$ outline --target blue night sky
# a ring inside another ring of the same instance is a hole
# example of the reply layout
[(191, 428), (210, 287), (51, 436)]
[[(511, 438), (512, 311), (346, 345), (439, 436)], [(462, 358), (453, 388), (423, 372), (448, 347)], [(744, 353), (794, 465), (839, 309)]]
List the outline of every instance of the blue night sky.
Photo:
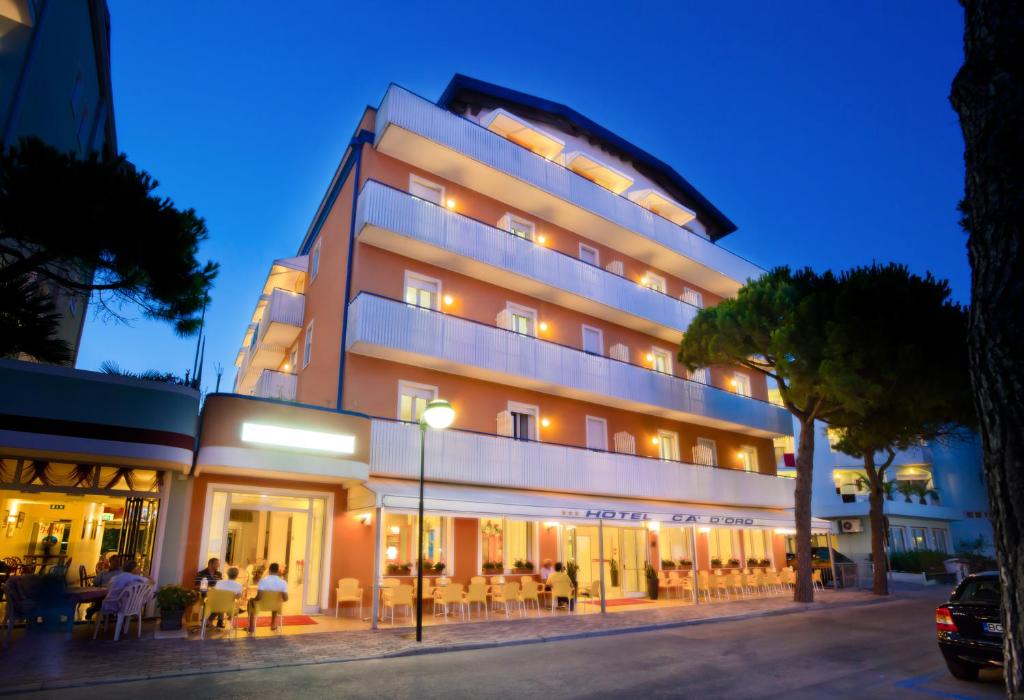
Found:
[[(113, 81), (120, 149), (162, 183), (159, 192), (205, 216), (211, 235), (201, 254), (222, 264), (209, 313), (204, 385), (213, 390), (215, 363), (225, 367), (222, 389), (231, 389), (233, 361), (272, 258), (294, 255), (365, 104), (377, 105), (390, 81), (435, 100), (456, 71), (569, 105), (673, 165), (740, 227), (722, 245), (766, 268), (779, 264), (837, 269), (890, 259), (950, 279), (957, 299), (969, 298), (969, 270), (956, 207), (962, 191), (962, 145), (958, 122), (947, 101), (950, 83), (961, 62), (962, 12), (955, 2), (766, 3), (609, 2), (521, 4), (372, 3), (355, 6), (335, 2), (145, 3), (111, 0)], [(179, 339), (164, 325), (138, 320), (128, 327), (89, 317), (78, 366), (92, 370), (108, 358), (127, 368), (182, 372), (191, 365), (195, 339)]]

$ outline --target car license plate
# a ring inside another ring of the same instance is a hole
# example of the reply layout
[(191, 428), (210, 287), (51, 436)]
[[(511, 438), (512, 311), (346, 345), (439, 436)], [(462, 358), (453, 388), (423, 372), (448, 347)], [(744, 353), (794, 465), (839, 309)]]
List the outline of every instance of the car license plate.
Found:
[(983, 628), (985, 632), (995, 634), (1003, 634), (1004, 630), (1002, 624), (998, 623), (991, 623), (987, 622), (983, 624)]

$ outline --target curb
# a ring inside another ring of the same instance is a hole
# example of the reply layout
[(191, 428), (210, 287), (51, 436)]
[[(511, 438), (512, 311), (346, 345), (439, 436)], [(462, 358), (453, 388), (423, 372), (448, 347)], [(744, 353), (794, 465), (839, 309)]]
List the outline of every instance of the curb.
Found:
[(259, 663), (205, 670), (170, 670), (158, 673), (121, 676), (117, 678), (99, 678), (57, 679), (0, 688), (0, 696), (27, 693), (121, 684), (134, 682), (281, 668), (291, 668), (395, 658), (422, 656), (454, 652), (479, 650), (624, 635), (763, 618), (899, 602), (902, 598), (890, 596), (884, 598), (832, 603), (811, 603), (804, 607), (792, 607), (686, 620), (654, 623), (634, 626), (589, 630), (544, 636), (540, 635), (505, 641), (488, 641), (447, 644), (410, 648), (361, 656), (271, 663)]

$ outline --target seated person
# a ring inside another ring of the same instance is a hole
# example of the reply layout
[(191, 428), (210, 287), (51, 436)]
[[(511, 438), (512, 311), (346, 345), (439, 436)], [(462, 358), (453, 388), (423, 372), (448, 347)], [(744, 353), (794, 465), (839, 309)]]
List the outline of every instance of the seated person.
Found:
[(109, 590), (100, 607), (102, 613), (107, 614), (120, 612), (122, 603), (120, 599), (122, 591), (129, 586), (138, 583), (153, 583), (153, 579), (139, 574), (139, 563), (133, 559), (127, 559), (122, 566), (122, 571), (110, 584)]
[[(255, 634), (257, 603), (261, 599), (263, 592), (280, 592), (282, 601), (286, 602), (288, 598), (287, 582), (279, 576), (280, 568), (276, 562), (270, 564), (267, 574), (261, 577), (258, 584), (256, 597), (249, 600), (247, 612), (248, 616), (248, 634)], [(276, 613), (272, 613), (271, 629), (276, 631), (275, 621)]]
[[(194, 584), (196, 589), (202, 589), (202, 581), (206, 580), (208, 586), (212, 585), (215, 587), (217, 582), (223, 579), (220, 570), (220, 563), (218, 558), (214, 557), (208, 560), (207, 567), (197, 572), (194, 578)], [(217, 614), (217, 628), (224, 629), (223, 614)], [(212, 622), (214, 615), (211, 615), (207, 622)]]
[[(93, 581), (93, 587), (107, 587), (111, 586), (112, 582), (123, 573), (120, 562), (120, 555), (114, 554), (107, 560), (101, 559), (104, 563), (102, 570), (99, 563), (97, 566), (97, 571)], [(95, 613), (100, 609), (100, 601), (94, 601), (87, 609), (85, 615), (85, 620), (90, 620)]]
[[(548, 577), (545, 582), (548, 586), (553, 588), (555, 584), (567, 584), (571, 587), (571, 580), (568, 575), (564, 570), (563, 564), (560, 561), (554, 564), (554, 571)], [(559, 597), (556, 603), (560, 606), (564, 603), (568, 609), (572, 610), (572, 600), (567, 597)]]
[(243, 585), (238, 581), (239, 571), (238, 567), (230, 567), (227, 571), (227, 578), (219, 580), (214, 587), (216, 590), (229, 590), (235, 594), (236, 599), (242, 596), (243, 592)]
[(554, 571), (552, 560), (549, 558), (543, 560), (542, 566), (539, 573), (541, 582), (546, 582), (548, 578)]

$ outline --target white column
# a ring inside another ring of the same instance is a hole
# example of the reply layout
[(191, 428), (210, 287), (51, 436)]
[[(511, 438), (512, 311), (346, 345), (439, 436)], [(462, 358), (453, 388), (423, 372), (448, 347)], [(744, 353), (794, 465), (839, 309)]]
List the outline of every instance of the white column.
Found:
[(375, 535), (374, 548), (372, 578), (371, 626), (371, 629), (377, 629), (379, 617), (380, 587), (381, 553), (381, 540), (383, 507), (376, 507), (375, 512), (374, 537)]
[(699, 569), (699, 563), (697, 553), (697, 525), (691, 526), (691, 545), (692, 573), (693, 581), (692, 590), (693, 602), (699, 604), (699, 596), (698, 585), (699, 577), (698, 573)]
[(606, 592), (604, 566), (603, 522), (604, 521), (599, 519), (599, 551), (600, 567), (599, 565), (600, 580), (601, 613), (606, 614), (606, 602), (605, 604)]
[(833, 582), (833, 589), (838, 591), (838, 581), (836, 575), (836, 568), (834, 558), (831, 529), (827, 532), (826, 537)]

